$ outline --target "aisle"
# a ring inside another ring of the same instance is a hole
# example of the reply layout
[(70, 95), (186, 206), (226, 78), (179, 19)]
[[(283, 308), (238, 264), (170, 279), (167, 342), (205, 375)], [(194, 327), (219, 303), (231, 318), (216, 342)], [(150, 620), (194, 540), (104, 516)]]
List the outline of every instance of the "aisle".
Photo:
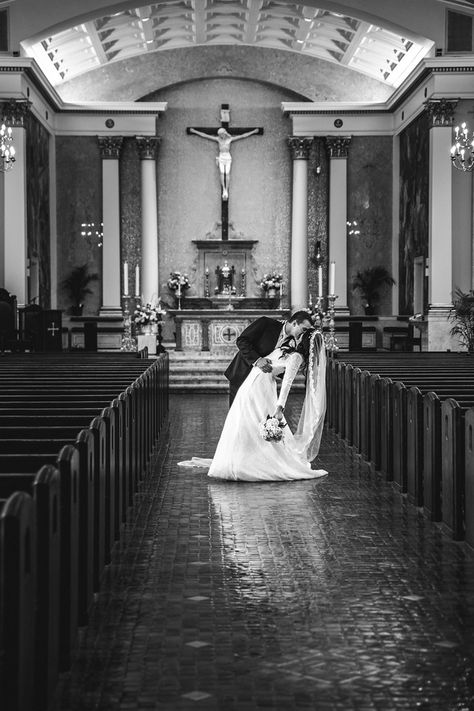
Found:
[(159, 710), (252, 711), (260, 709), (331, 711), (413, 709), (471, 711), (474, 707), (474, 554), (445, 537), (378, 477), (371, 476), (340, 442), (326, 433), (318, 466), (329, 469), (329, 477), (315, 481), (255, 484), (212, 482), (204, 474), (176, 468), (178, 460), (212, 454), (227, 407), (225, 396), (175, 395), (171, 401), (170, 437), (164, 457), (137, 501), (138, 523), (128, 534), (121, 565), (113, 566), (97, 604), (91, 625), (83, 632), (78, 658), (70, 676), (64, 680), (58, 711), (132, 711)]

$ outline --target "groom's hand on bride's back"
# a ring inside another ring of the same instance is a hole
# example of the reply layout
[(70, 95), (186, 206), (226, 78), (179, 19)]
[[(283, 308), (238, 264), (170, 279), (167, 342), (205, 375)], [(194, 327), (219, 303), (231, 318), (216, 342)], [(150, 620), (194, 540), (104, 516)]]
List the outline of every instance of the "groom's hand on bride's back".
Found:
[(264, 357), (260, 357), (256, 362), (255, 360), (254, 366), (255, 366), (262, 370), (262, 371), (267, 373), (272, 372), (272, 365), (270, 360)]

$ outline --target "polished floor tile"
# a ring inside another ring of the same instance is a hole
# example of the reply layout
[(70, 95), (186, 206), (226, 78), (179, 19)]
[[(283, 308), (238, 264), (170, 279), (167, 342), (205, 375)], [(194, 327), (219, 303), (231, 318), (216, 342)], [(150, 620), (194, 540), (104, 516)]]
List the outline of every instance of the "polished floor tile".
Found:
[[(129, 527), (109, 569), (89, 626), (81, 632), (79, 650), (73, 669), (60, 682), (57, 711), (120, 711), (171, 710), (240, 711), (307, 709), (317, 711), (388, 711), (397, 710), (474, 711), (474, 554), (462, 543), (453, 542), (378, 476), (372, 474), (332, 433), (326, 432), (317, 466), (330, 470), (327, 479), (286, 483), (241, 483), (210, 481), (204, 472), (177, 469), (176, 462), (194, 456), (212, 456), (227, 409), (226, 396), (178, 395), (172, 397), (169, 436), (164, 439), (150, 476), (135, 500), (135, 524)], [(300, 400), (293, 400), (293, 422)]]

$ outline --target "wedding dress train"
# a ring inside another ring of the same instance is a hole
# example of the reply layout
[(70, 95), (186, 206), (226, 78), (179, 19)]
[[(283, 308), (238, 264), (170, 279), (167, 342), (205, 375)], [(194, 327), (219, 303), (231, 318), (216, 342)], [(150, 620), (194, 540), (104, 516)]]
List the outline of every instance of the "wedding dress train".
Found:
[[(315, 334), (312, 340), (306, 383), (306, 395), (297, 430), (294, 435), (287, 424), (283, 429), (284, 435), (281, 441), (267, 441), (260, 436), (259, 424), (275, 412), (277, 404), (284, 406), (293, 380), (303, 361), (302, 356), (297, 352), (286, 353), (277, 347), (267, 358), (272, 361), (273, 373), (265, 373), (255, 366), (239, 389), (227, 416), (213, 459), (196, 458), (178, 464), (183, 467), (208, 468), (208, 476), (212, 478), (253, 482), (310, 479), (321, 477), (328, 473), (324, 470), (311, 468), (311, 463), (318, 451), (324, 422), (325, 406), (325, 371), (326, 357), (320, 334)], [(277, 397), (277, 382), (274, 375), (284, 373), (279, 397)]]

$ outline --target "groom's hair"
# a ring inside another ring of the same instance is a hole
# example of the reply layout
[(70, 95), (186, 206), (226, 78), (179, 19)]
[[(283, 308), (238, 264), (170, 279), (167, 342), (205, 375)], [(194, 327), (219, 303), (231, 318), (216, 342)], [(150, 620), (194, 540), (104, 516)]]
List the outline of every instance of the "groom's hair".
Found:
[(297, 324), (301, 324), (302, 322), (307, 321), (311, 322), (311, 315), (308, 311), (304, 310), (300, 310), (295, 312), (288, 318), (289, 323), (290, 322), (296, 322)]

